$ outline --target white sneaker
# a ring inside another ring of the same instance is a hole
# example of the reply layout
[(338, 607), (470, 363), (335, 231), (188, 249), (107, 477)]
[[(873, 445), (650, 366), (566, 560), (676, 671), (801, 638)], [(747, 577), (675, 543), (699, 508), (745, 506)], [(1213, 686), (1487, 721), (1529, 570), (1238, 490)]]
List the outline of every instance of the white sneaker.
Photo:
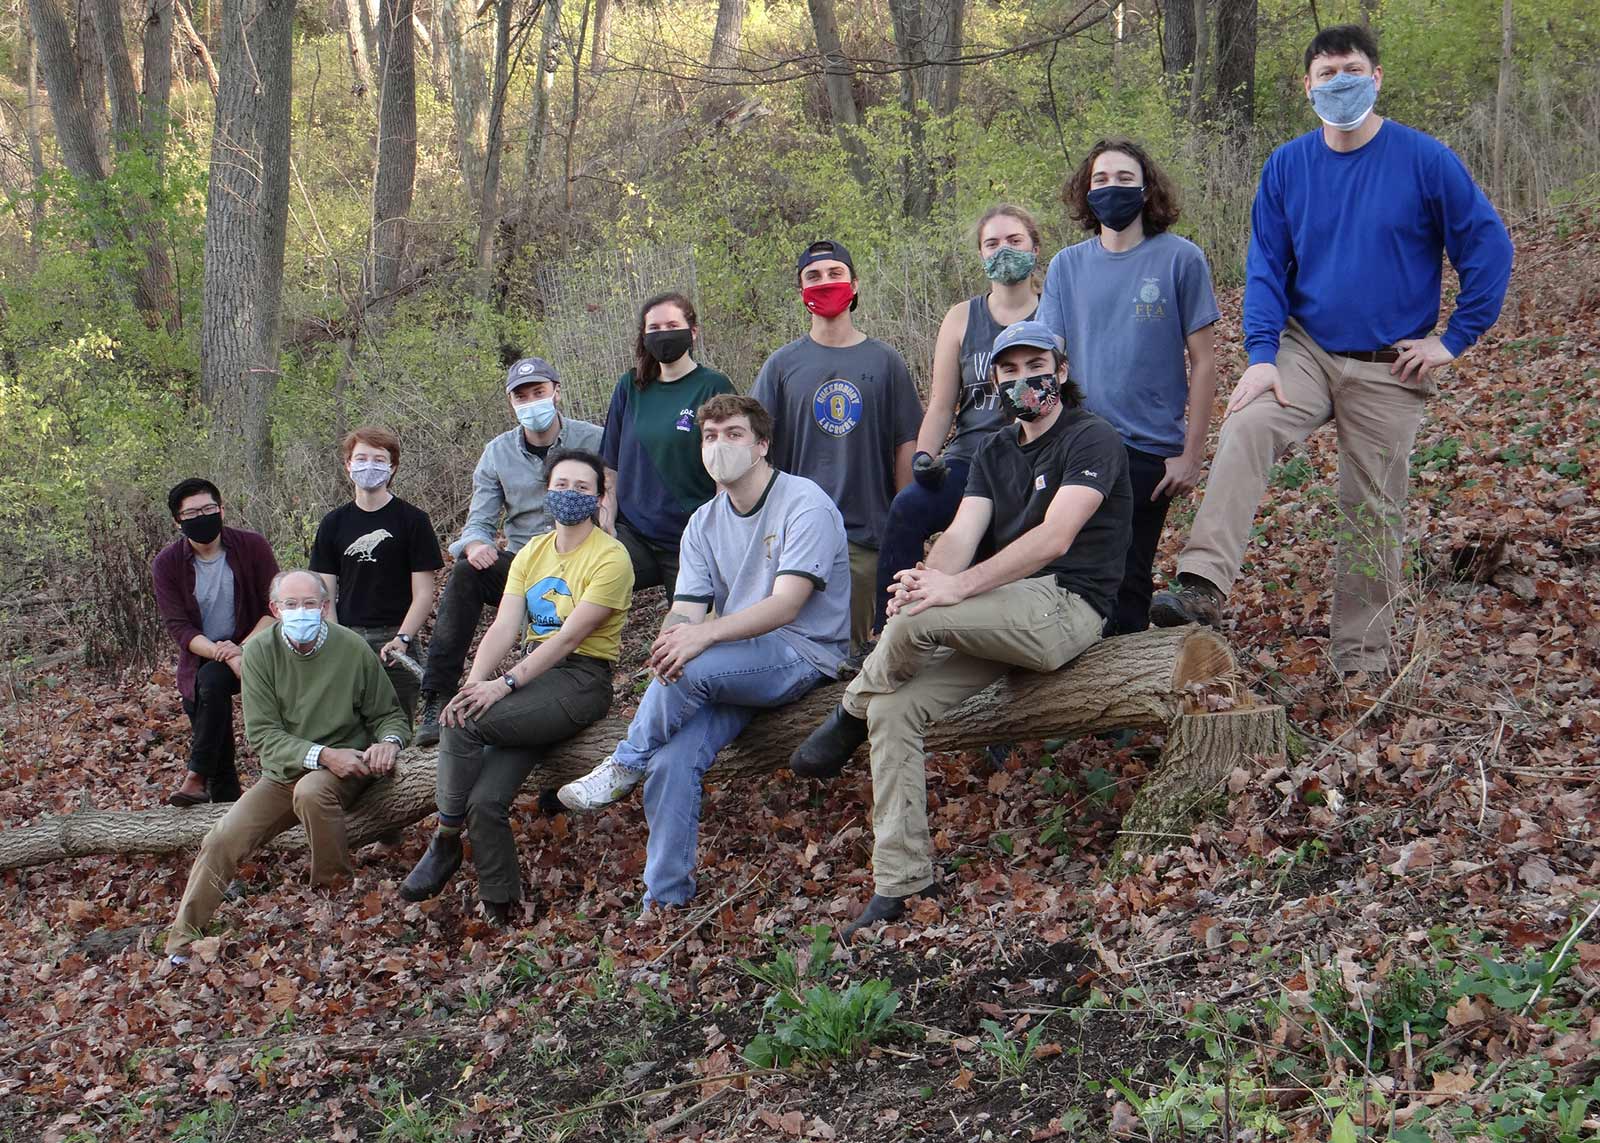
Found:
[(644, 778), (644, 772), (625, 767), (617, 762), (614, 755), (609, 755), (585, 776), (562, 786), (558, 792), (558, 798), (564, 806), (575, 811), (595, 810), (623, 798)]

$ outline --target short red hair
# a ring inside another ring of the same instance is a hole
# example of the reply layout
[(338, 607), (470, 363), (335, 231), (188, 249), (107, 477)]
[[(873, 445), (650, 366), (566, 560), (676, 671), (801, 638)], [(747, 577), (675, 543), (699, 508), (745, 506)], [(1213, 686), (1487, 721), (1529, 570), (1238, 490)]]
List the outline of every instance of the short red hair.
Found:
[(400, 438), (390, 429), (380, 426), (363, 426), (355, 429), (345, 435), (340, 444), (340, 453), (343, 463), (348, 466), (352, 454), (358, 442), (363, 442), (370, 446), (383, 449), (389, 453), (391, 467), (398, 468), (401, 452)]

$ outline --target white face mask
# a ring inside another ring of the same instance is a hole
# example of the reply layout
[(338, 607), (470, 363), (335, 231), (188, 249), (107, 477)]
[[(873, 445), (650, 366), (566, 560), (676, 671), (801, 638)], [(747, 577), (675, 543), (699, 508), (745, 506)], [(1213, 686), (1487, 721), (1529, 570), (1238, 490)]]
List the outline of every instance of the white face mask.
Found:
[(736, 482), (754, 466), (758, 458), (753, 445), (740, 445), (725, 441), (718, 441), (703, 445), (702, 454), (703, 464), (707, 472), (719, 485), (730, 485)]
[(371, 490), (381, 487), (387, 483), (394, 470), (389, 464), (379, 461), (355, 461), (350, 464), (349, 472), (354, 483), (362, 489)]

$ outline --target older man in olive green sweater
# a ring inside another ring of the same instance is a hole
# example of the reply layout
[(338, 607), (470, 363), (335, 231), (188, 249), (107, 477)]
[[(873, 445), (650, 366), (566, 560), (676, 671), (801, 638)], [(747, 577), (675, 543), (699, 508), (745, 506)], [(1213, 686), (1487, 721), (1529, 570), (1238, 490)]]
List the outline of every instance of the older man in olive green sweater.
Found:
[(329, 621), (329, 594), (320, 576), (298, 570), (282, 573), (271, 583), (270, 608), (277, 621), (250, 639), (243, 649), (242, 694), (246, 738), (261, 759), (263, 775), (205, 835), (167, 942), (167, 952), (176, 964), (185, 961), (184, 951), (214, 913), (241, 860), (264, 843), (299, 822), (310, 841), (313, 884), (331, 885), (351, 874), (344, 815), (374, 779), (392, 771), (398, 752), (406, 744), (411, 728), (386, 673), (360, 636)]

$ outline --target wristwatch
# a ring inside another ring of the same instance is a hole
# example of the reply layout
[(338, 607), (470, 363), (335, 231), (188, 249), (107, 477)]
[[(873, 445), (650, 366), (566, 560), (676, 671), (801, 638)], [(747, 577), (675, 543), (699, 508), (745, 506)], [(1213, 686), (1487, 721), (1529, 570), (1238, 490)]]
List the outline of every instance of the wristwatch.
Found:
[(399, 747), (404, 747), (404, 740), (399, 736), (394, 734), (390, 734), (383, 737), (382, 742), (387, 743), (391, 743)]
[(411, 635), (403, 633), (397, 633), (396, 638), (408, 647), (412, 644), (414, 637)]
[(509, 673), (502, 676), (502, 682), (507, 686), (510, 691), (514, 692), (518, 688), (518, 683), (513, 674)]

